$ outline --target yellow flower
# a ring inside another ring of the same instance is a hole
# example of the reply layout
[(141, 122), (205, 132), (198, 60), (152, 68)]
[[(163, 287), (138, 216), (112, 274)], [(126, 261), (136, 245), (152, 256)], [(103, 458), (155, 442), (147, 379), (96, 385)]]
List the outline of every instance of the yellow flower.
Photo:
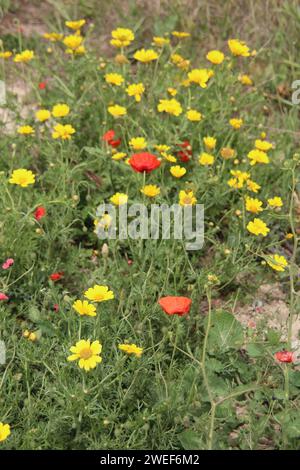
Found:
[(229, 40), (228, 41), (228, 45), (231, 52), (234, 56), (241, 56), (246, 57), (250, 56), (250, 52), (249, 48), (246, 44), (245, 42), (235, 39), (231, 39)]
[[(112, 216), (107, 213), (105, 213), (101, 218), (100, 220), (95, 219), (94, 224), (95, 225), (97, 229), (97, 225), (98, 226), (105, 229), (106, 230), (110, 227), (113, 219)], [(96, 231), (95, 232), (96, 234)]]
[(34, 130), (31, 126), (27, 125), (23, 126), (22, 126), (18, 128), (17, 132), (22, 135), (29, 135), (34, 134), (35, 131)]
[(134, 96), (136, 101), (139, 102), (141, 101), (141, 95), (144, 93), (145, 89), (143, 83), (136, 83), (138, 84), (134, 84), (128, 85), (128, 87), (126, 89), (127, 94), (130, 96)]
[(163, 47), (165, 45), (170, 43), (170, 39), (162, 37), (153, 37), (153, 41), (155, 45), (159, 47)]
[(250, 161), (250, 165), (254, 165), (257, 163), (269, 164), (269, 159), (268, 155), (264, 152), (260, 150), (256, 149), (252, 149), (247, 155)]
[(51, 114), (49, 110), (43, 109), (39, 109), (35, 114), (37, 120), (41, 122), (43, 122), (47, 120), (51, 117)]
[(253, 213), (257, 214), (262, 211), (263, 211), (263, 208), (261, 207), (263, 203), (259, 199), (253, 198), (247, 196), (245, 200), (246, 204), (246, 210)]
[(277, 254), (273, 254), (275, 255), (269, 255), (266, 259), (268, 265), (273, 269), (280, 272), (283, 272), (288, 265), (288, 263), (285, 257)]
[(12, 52), (10, 51), (0, 51), (0, 58), (7, 59), (8, 59), (12, 56)]
[(129, 61), (125, 55), (123, 54), (117, 54), (114, 59), (115, 63), (120, 64), (118, 65), (127, 64), (129, 63)]
[(86, 291), (85, 291), (84, 295), (88, 300), (96, 302), (100, 302), (109, 300), (114, 299), (114, 294), (107, 286), (99, 285), (95, 284), (92, 288), (90, 288)]
[(253, 85), (253, 81), (248, 75), (244, 74), (240, 74), (238, 77), (239, 82), (244, 85), (247, 86), (251, 86)]
[(273, 197), (275, 198), (271, 198), (267, 200), (268, 204), (272, 207), (276, 208), (276, 207), (278, 208), (283, 206), (283, 203), (281, 197)]
[(214, 71), (207, 69), (192, 69), (188, 74), (188, 78), (191, 83), (195, 83), (199, 85), (202, 88), (206, 88), (208, 80), (214, 75)]
[(173, 176), (177, 178), (180, 178), (185, 175), (186, 171), (187, 170), (183, 167), (181, 167), (178, 165), (174, 166), (171, 166), (170, 168), (170, 172), (172, 175)]
[(266, 152), (271, 149), (273, 148), (273, 144), (265, 140), (256, 139), (258, 140), (255, 140), (255, 145), (256, 149)]
[(117, 48), (127, 47), (133, 41), (135, 37), (133, 32), (129, 29), (121, 28), (116, 28), (118, 29), (111, 31), (112, 38), (110, 42), (111, 45)]
[(163, 144), (158, 144), (154, 146), (156, 147), (155, 148), (159, 153), (166, 152), (169, 150), (170, 150), (170, 146)]
[(77, 30), (78, 30), (86, 23), (85, 19), (80, 19), (82, 20), (70, 21), (65, 21), (65, 25), (71, 29), (76, 31)]
[(120, 160), (121, 160), (127, 156), (128, 155), (124, 152), (118, 152), (112, 155), (112, 159), (117, 161)]
[(135, 137), (137, 138), (132, 138), (129, 142), (130, 147), (131, 147), (135, 150), (141, 150), (146, 148), (147, 146), (147, 142), (144, 137)]
[(120, 86), (124, 81), (124, 80), (123, 76), (117, 73), (109, 73), (105, 75), (105, 81), (110, 84), (117, 85), (115, 86)]
[(11, 433), (10, 429), (10, 425), (9, 424), (5, 424), (1, 422), (0, 423), (0, 442), (1, 442), (7, 439), (7, 438)]
[(235, 129), (240, 129), (242, 127), (243, 123), (243, 119), (233, 118), (229, 120), (229, 124)]
[(128, 354), (128, 355), (133, 354), (137, 357), (140, 358), (143, 352), (143, 348), (139, 347), (134, 344), (119, 344), (118, 348), (122, 351)]
[(168, 152), (161, 152), (161, 154), (163, 157), (164, 158), (168, 161), (172, 163), (175, 163), (177, 161), (176, 157), (172, 155), (167, 153)]
[(54, 130), (52, 134), (52, 137), (55, 139), (69, 140), (71, 139), (71, 135), (75, 133), (77, 131), (69, 124), (64, 125), (60, 124), (56, 124), (54, 127)]
[(151, 198), (156, 196), (160, 194), (160, 189), (158, 186), (154, 185), (145, 185), (140, 191), (146, 196)]
[(206, 56), (207, 60), (208, 60), (212, 63), (218, 65), (216, 64), (221, 64), (224, 60), (224, 55), (221, 51), (217, 50), (210, 50)]
[(74, 50), (70, 49), (66, 49), (66, 51), (65, 52), (69, 54), (75, 54), (80, 55), (85, 54), (86, 50), (84, 45), (82, 45), (80, 46)]
[(61, 41), (63, 38), (63, 34), (58, 33), (54, 32), (50, 32), (52, 33), (44, 33), (43, 36), (46, 39), (52, 42)]
[(182, 113), (182, 109), (181, 104), (175, 99), (173, 98), (169, 100), (165, 99), (160, 99), (159, 103), (157, 108), (159, 112), (165, 112), (172, 115), (177, 116), (178, 116)]
[(35, 342), (37, 339), (37, 334), (35, 332), (31, 332), (28, 337), (28, 341), (29, 340), (33, 342)]
[(81, 46), (83, 41), (83, 37), (79, 35), (77, 35), (73, 34), (75, 35), (70, 35), (66, 36), (63, 40), (64, 45), (68, 48), (68, 50), (73, 52)]
[(35, 176), (31, 170), (23, 169), (18, 169), (13, 171), (11, 178), (9, 179), (9, 183), (11, 184), (15, 184), (25, 188), (26, 187), (31, 184), (35, 184)]
[(176, 96), (178, 92), (175, 88), (169, 87), (167, 90), (168, 93), (172, 96)]
[(261, 186), (255, 182), (249, 179), (247, 181), (247, 189), (252, 192), (256, 193), (260, 190)]
[(124, 193), (120, 193), (118, 192), (114, 194), (114, 195), (110, 197), (110, 201), (114, 204), (118, 206), (121, 205), (126, 204), (128, 200), (128, 195)]
[(225, 147), (221, 149), (221, 155), (225, 160), (230, 159), (235, 157), (235, 150), (229, 147)]
[(197, 200), (192, 190), (181, 190), (179, 193), (179, 204), (182, 206), (186, 206), (193, 205), (197, 203)]
[(216, 146), (216, 142), (217, 142), (216, 138), (209, 136), (207, 136), (203, 138), (204, 146), (205, 144), (206, 149), (210, 150), (214, 150)]
[(152, 49), (144, 50), (146, 49), (142, 49), (135, 52), (134, 57), (137, 61), (144, 63), (147, 63), (155, 60), (158, 58), (158, 54), (153, 50)]
[(178, 39), (190, 37), (190, 33), (187, 32), (173, 31), (172, 34), (174, 37), (180, 38)]
[(293, 233), (289, 233), (291, 232), (287, 233), (285, 236), (285, 240), (286, 238), (288, 240), (293, 238)]
[(248, 231), (253, 234), (256, 235), (260, 235), (266, 236), (270, 230), (265, 223), (261, 219), (257, 218), (253, 219), (255, 220), (249, 222), (247, 226)]
[(20, 62), (24, 62), (26, 63), (30, 61), (34, 58), (34, 51), (30, 50), (24, 50), (24, 51), (18, 54), (14, 57), (14, 62), (18, 63)]
[(187, 111), (186, 115), (187, 119), (193, 122), (197, 122), (201, 121), (202, 117), (202, 114), (196, 110), (192, 109), (191, 109)]
[(245, 182), (246, 181), (250, 178), (250, 174), (246, 172), (243, 172), (239, 170), (231, 170), (231, 174), (235, 177), (233, 178), (232, 178), (228, 181), (228, 185), (231, 187), (234, 187), (235, 189), (239, 189), (243, 187)]
[(108, 111), (112, 116), (116, 118), (122, 116), (126, 115), (127, 113), (127, 112), (126, 108), (117, 104), (108, 107)]
[(189, 68), (190, 62), (190, 61), (186, 59), (179, 54), (173, 54), (172, 53), (171, 58), (172, 63), (176, 65), (177, 67), (181, 69), (186, 70)]
[(65, 104), (57, 103), (59, 104), (54, 105), (52, 109), (52, 113), (53, 117), (57, 118), (66, 116), (69, 114), (70, 110), (69, 106)]
[(213, 164), (215, 159), (214, 156), (209, 154), (205, 152), (203, 152), (199, 157), (199, 163), (204, 166), (208, 166)]
[(96, 316), (96, 307), (85, 300), (84, 301), (78, 300), (73, 303), (73, 307), (75, 311), (79, 313), (81, 315), (92, 316)]
[(100, 354), (102, 350), (102, 346), (98, 341), (94, 341), (90, 344), (90, 340), (81, 340), (76, 343), (76, 345), (71, 347), (70, 350), (72, 353), (66, 360), (71, 361), (79, 360), (79, 367), (87, 371), (96, 367), (98, 363), (102, 363), (102, 358)]

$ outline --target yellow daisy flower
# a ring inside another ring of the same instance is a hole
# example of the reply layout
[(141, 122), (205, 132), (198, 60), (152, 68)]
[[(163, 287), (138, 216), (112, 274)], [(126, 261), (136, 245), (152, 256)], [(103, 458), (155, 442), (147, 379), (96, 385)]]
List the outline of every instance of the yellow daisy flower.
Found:
[(34, 173), (30, 170), (24, 169), (16, 169), (18, 170), (14, 170), (9, 181), (10, 184), (13, 184), (18, 185), (24, 188), (30, 185), (35, 183), (35, 177)]
[(52, 138), (56, 139), (69, 140), (71, 139), (71, 135), (75, 133), (77, 131), (69, 124), (64, 125), (60, 124), (56, 124), (54, 127), (53, 133), (52, 134)]
[(144, 50), (146, 49), (142, 49), (135, 52), (134, 57), (137, 61), (144, 63), (148, 63), (157, 59), (158, 58), (158, 54), (153, 50), (152, 49)]
[(108, 111), (113, 117), (117, 118), (121, 116), (123, 116), (127, 114), (127, 112), (126, 108), (117, 104), (113, 105), (108, 107)]
[(147, 142), (144, 137), (134, 137), (136, 138), (132, 138), (129, 142), (130, 147), (131, 147), (135, 150), (141, 150), (146, 148), (147, 146)]
[(170, 172), (172, 175), (173, 176), (177, 178), (180, 178), (185, 175), (187, 170), (183, 167), (181, 167), (178, 165), (174, 166), (171, 166), (170, 168)]
[(39, 109), (35, 114), (37, 120), (41, 122), (45, 122), (47, 120), (51, 117), (51, 114), (49, 110), (43, 109)]
[(10, 429), (10, 425), (9, 424), (5, 424), (1, 422), (0, 423), (0, 442), (2, 442), (6, 440), (7, 438), (11, 433)]
[(75, 311), (79, 313), (81, 315), (92, 316), (96, 316), (96, 307), (85, 300), (84, 301), (78, 300), (73, 303), (73, 307)]
[(112, 84), (118, 86), (123, 85), (121, 84), (125, 81), (124, 80), (123, 76), (117, 73), (109, 73), (104, 76), (106, 83)]
[(275, 255), (270, 255), (267, 257), (266, 258), (267, 264), (273, 269), (280, 272), (283, 272), (288, 265), (288, 263), (285, 257), (277, 254), (273, 254)]
[(114, 294), (107, 286), (99, 285), (95, 284), (92, 288), (90, 288), (86, 291), (85, 291), (84, 295), (88, 300), (96, 302), (100, 302), (109, 300), (114, 299)]
[(253, 219), (255, 220), (249, 222), (247, 226), (247, 230), (251, 233), (255, 235), (261, 235), (266, 236), (270, 230), (265, 223), (261, 219), (257, 218)]
[(119, 344), (118, 348), (129, 355), (133, 354), (134, 355), (139, 358), (140, 358), (143, 352), (143, 348), (139, 347), (134, 344)]
[(94, 341), (90, 344), (90, 340), (81, 340), (76, 343), (76, 345), (71, 347), (70, 350), (72, 354), (66, 359), (69, 361), (74, 361), (79, 360), (79, 367), (87, 371), (88, 371), (96, 367), (98, 363), (102, 363), (102, 358), (100, 354), (102, 350), (102, 346), (99, 341)]
[(69, 114), (70, 110), (69, 106), (63, 103), (59, 103), (55, 105), (54, 105), (52, 109), (52, 113), (53, 117), (58, 118), (67, 116)]
[(154, 185), (145, 185), (140, 191), (146, 196), (151, 198), (155, 197), (160, 194), (160, 189), (158, 186)]
[(27, 63), (33, 59), (34, 57), (34, 51), (30, 50), (24, 50), (23, 52), (16, 54), (14, 58), (14, 62), (18, 63), (22, 62)]

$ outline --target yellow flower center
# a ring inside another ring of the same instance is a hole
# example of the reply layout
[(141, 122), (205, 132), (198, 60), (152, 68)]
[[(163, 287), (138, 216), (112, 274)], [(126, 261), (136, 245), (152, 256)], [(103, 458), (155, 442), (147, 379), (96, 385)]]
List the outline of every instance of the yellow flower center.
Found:
[(85, 348), (80, 351), (80, 357), (83, 359), (88, 359), (92, 357), (93, 353), (91, 349), (92, 348)]

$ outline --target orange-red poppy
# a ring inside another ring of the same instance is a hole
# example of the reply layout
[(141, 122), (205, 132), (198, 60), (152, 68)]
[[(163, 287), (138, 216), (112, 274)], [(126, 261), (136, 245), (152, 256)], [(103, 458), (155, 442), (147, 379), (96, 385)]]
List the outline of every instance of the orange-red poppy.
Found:
[(168, 296), (161, 298), (158, 302), (166, 314), (170, 315), (177, 315), (181, 316), (189, 313), (192, 301), (189, 298), (181, 296)]
[(147, 152), (143, 152), (139, 153), (133, 154), (129, 160), (129, 163), (133, 169), (137, 172), (146, 172), (148, 173), (159, 167), (161, 163), (160, 160), (158, 160), (156, 156)]

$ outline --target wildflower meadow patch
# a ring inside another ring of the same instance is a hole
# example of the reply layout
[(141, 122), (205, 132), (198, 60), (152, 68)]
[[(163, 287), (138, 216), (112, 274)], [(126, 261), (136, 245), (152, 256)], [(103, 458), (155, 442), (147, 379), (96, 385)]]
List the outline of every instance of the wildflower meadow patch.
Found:
[[(118, 20), (105, 40), (105, 55), (99, 53), (95, 23), (98, 9), (77, 12), (61, 8), (35, 40), (23, 34), (21, 26), (15, 36), (6, 34), (0, 43), (1, 214), (0, 227), (0, 447), (4, 449), (149, 449), (153, 450), (256, 449), (297, 449), (300, 435), (299, 240), (299, 152), (285, 116), (287, 132), (272, 121), (266, 110), (269, 90), (258, 70), (270, 60), (267, 43), (245, 40), (240, 30), (217, 37), (217, 45), (196, 46), (205, 34), (176, 25), (156, 25), (150, 35), (143, 33), (143, 21)], [(20, 99), (11, 86), (20, 79), (26, 88), (26, 99)]]

